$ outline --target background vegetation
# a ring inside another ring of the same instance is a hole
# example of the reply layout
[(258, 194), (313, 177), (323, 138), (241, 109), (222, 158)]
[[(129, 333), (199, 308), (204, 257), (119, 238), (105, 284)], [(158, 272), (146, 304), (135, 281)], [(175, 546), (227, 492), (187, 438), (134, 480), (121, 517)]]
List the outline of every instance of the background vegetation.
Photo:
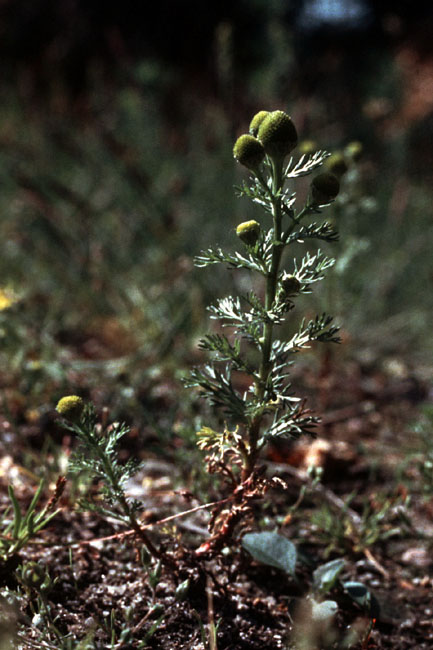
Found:
[[(256, 109), (282, 107), (291, 113), (303, 140), (314, 139), (320, 148), (343, 149), (352, 139), (363, 142), (363, 161), (347, 181), (337, 210), (342, 243), (333, 291), (341, 320), (357, 347), (378, 346), (372, 353), (404, 352), (412, 359), (417, 350), (431, 349), (429, 318), (433, 293), (426, 290), (432, 278), (431, 167), (431, 61), (426, 34), (430, 11), (420, 5), (415, 15), (402, 6), (379, 10), (366, 3), (263, 2), (233, 3), (161, 2), (151, 15), (132, 1), (120, 9), (116, 3), (31, 3), (6, 3), (3, 7), (3, 67), (1, 133), (1, 273), (3, 289), (19, 299), (4, 322), (4, 350), (10, 355), (14, 338), (21, 357), (14, 365), (30, 367), (39, 362), (42, 373), (68, 358), (67, 345), (93, 332), (117, 339), (119, 356), (133, 352), (176, 360), (176, 348), (191, 354), (195, 332), (203, 323), (203, 306), (221, 283), (218, 274), (205, 278), (191, 269), (191, 256), (210, 242), (229, 243), (248, 206), (235, 198), (231, 187), (239, 180), (239, 170), (229, 163), (233, 140)], [(103, 351), (94, 349), (83, 356), (104, 356)], [(121, 328), (125, 335), (117, 338), (115, 328)]]
[[(338, 261), (321, 296), (303, 299), (306, 313), (328, 309), (342, 327), (343, 344), (330, 359), (303, 359), (298, 379), (322, 408), (342, 406), (331, 392), (358, 374), (373, 373), (366, 395), (378, 392), (388, 380), (408, 381), (415, 399), (429, 397), (432, 370), (433, 192), (433, 54), (431, 44), (433, 13), (429, 2), (374, 2), (370, 0), (237, 0), (233, 1), (161, 0), (157, 3), (66, 0), (6, 0), (0, 6), (0, 323), (1, 453), (32, 474), (31, 486), (48, 471), (51, 479), (65, 464), (65, 450), (70, 442), (55, 423), (54, 405), (64, 394), (77, 393), (131, 426), (126, 449), (173, 461), (180, 470), (179, 484), (190, 486), (203, 500), (214, 496), (212, 479), (202, 471), (194, 440), (204, 409), (181, 387), (180, 376), (202, 357), (196, 343), (207, 327), (206, 304), (247, 282), (220, 268), (207, 272), (194, 269), (191, 259), (202, 249), (215, 244), (231, 249), (238, 223), (256, 217), (254, 209), (232, 191), (244, 174), (232, 159), (232, 145), (257, 110), (283, 109), (291, 115), (304, 146), (313, 139), (319, 149), (344, 152), (353, 140), (362, 142), (362, 157), (343, 177), (341, 194), (332, 208), (341, 239), (331, 252)], [(335, 521), (325, 507), (320, 513), (324, 544), (346, 548), (347, 528), (334, 540)], [(390, 439), (400, 429), (395, 416), (375, 451), (378, 457), (393, 449)], [(430, 453), (431, 418), (422, 416), (422, 443)], [(399, 453), (413, 458), (407, 434), (398, 439)], [(324, 391), (319, 379), (333, 371), (340, 377)], [(6, 463), (1, 474), (4, 485), (12, 478)]]

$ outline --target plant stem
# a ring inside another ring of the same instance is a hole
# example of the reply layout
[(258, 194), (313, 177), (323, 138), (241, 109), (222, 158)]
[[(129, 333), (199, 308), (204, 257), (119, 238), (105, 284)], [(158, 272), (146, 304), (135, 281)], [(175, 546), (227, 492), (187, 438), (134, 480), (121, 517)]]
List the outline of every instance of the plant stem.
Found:
[(118, 502), (131, 527), (144, 544), (151, 555), (155, 558), (162, 559), (162, 554), (154, 545), (142, 529), (134, 514), (131, 509), (127, 499), (124, 493), (123, 488), (114, 471), (110, 460), (94, 439), (94, 434), (91, 430), (87, 435), (89, 439), (93, 442), (93, 446), (101, 461), (106, 475), (112, 487)]
[[(270, 311), (274, 302), (276, 293), (279, 269), (284, 246), (281, 240), (282, 234), (282, 221), (281, 202), (279, 194), (283, 184), (282, 172), (284, 167), (282, 161), (272, 160), (272, 199), (273, 233), (274, 238), (271, 265), (266, 282), (265, 307), (266, 311)], [(263, 342), (261, 348), (261, 360), (259, 370), (259, 379), (256, 383), (256, 396), (259, 401), (263, 401), (270, 369), (270, 357), (272, 345), (273, 324), (270, 320), (264, 324), (263, 333)], [(248, 430), (249, 448), (242, 472), (242, 480), (245, 481), (253, 472), (256, 462), (258, 451), (258, 442), (262, 418), (260, 414), (252, 420)]]

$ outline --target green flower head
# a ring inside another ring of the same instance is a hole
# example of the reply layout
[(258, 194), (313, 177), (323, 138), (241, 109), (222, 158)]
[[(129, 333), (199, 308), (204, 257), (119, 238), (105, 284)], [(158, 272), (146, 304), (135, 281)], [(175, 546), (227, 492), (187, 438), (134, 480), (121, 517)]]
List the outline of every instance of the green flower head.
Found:
[(61, 398), (56, 407), (57, 412), (64, 417), (71, 420), (77, 420), (81, 415), (84, 408), (84, 402), (82, 398), (75, 395), (65, 396), (66, 397)]
[(259, 223), (254, 220), (249, 220), (251, 221), (244, 222), (238, 225), (236, 229), (236, 234), (246, 245), (253, 246), (255, 245), (258, 239), (260, 232), (261, 228)]
[(261, 124), (265, 118), (269, 115), (269, 111), (262, 110), (255, 114), (250, 123), (249, 131), (253, 136), (257, 136), (258, 130)]
[(293, 275), (283, 275), (281, 281), (285, 296), (292, 296), (298, 294), (301, 288), (301, 284), (297, 278)]
[(234, 145), (233, 152), (234, 158), (240, 163), (252, 171), (256, 170), (263, 160), (265, 155), (264, 149), (261, 143), (256, 138), (249, 134), (244, 134), (239, 137)]
[(298, 148), (299, 154), (303, 155), (307, 155), (307, 156), (312, 154), (317, 150), (317, 146), (315, 142), (312, 140), (303, 140), (303, 141), (299, 143), (299, 147)]
[(339, 193), (340, 185), (339, 181), (335, 175), (329, 172), (325, 172), (320, 174), (313, 179), (310, 189), (312, 202), (313, 205), (322, 205), (327, 204), (334, 200)]
[(348, 165), (344, 156), (342, 153), (336, 153), (332, 155), (325, 161), (324, 166), (325, 169), (330, 172), (339, 179), (348, 171)]
[(348, 159), (357, 162), (361, 159), (363, 151), (363, 146), (361, 142), (357, 141), (353, 141), (348, 144), (345, 148), (344, 152)]
[(263, 145), (265, 152), (271, 157), (280, 159), (283, 158), (293, 150), (297, 143), (297, 131), (290, 117), (283, 111), (278, 110), (269, 113), (261, 122), (258, 131), (257, 137)]

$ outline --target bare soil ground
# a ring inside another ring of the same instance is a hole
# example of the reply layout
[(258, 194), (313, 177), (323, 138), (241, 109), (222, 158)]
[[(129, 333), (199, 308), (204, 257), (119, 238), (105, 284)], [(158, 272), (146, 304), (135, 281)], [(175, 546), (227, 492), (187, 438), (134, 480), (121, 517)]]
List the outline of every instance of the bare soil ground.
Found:
[[(1, 568), (2, 586), (22, 592), (19, 605), (9, 610), (3, 601), (9, 624), (20, 629), (14, 648), (64, 647), (59, 640), (44, 638), (35, 624), (36, 593), (24, 594), (13, 569), (20, 563), (33, 559), (46, 567), (55, 583), (46, 599), (60, 637), (70, 634), (81, 640), (87, 635), (92, 648), (203, 649), (200, 627), (213, 622), (217, 625), (217, 650), (263, 650), (331, 648), (426, 649), (433, 647), (433, 494), (423, 494), (413, 428), (424, 402), (430, 398), (426, 386), (411, 372), (390, 373), (353, 362), (335, 368), (331, 359), (324, 359), (320, 373), (304, 370), (299, 378), (324, 416), (316, 439), (271, 447), (266, 462), (268, 475), (278, 475), (288, 486), (268, 493), (265, 501), (256, 505), (255, 522), (249, 522), (251, 529), (277, 529), (296, 544), (300, 559), (295, 578), (257, 562), (241, 548), (239, 541), (216, 557), (204, 561), (193, 552), (206, 539), (208, 515), (206, 508), (153, 527), (151, 536), (173, 560), (172, 566), (162, 566), (160, 576), (152, 582), (139, 542), (116, 523), (92, 514), (77, 512), (74, 506), (77, 496), (69, 485), (61, 501), (62, 510), (47, 528), (8, 565)], [(142, 471), (127, 489), (145, 502), (143, 523), (152, 523), (203, 504), (191, 485), (181, 486), (190, 468), (180, 466), (175, 451), (182, 444), (174, 432), (172, 446), (161, 455), (146, 451), (150, 429), (136, 427), (120, 454), (138, 453), (144, 462)], [(52, 415), (30, 423), (24, 419), (13, 425), (5, 414), (1, 423), (1, 509), (7, 506), (7, 483), (13, 481), (23, 509), (34, 493), (35, 477), (25, 467), (30, 448), (35, 455), (49, 434), (66, 448), (73, 441), (63, 438)], [(344, 579), (360, 581), (374, 593), (380, 607), (367, 612), (336, 588), (328, 596), (340, 606), (330, 633), (314, 632), (309, 643), (302, 606), (311, 590), (311, 574), (316, 566), (339, 556), (345, 559)], [(166, 387), (155, 402), (155, 417), (177, 397)], [(310, 465), (323, 468), (321, 483), (313, 487), (305, 469)], [(189, 587), (182, 596), (176, 589), (189, 578)], [(303, 485), (308, 486), (302, 500), (299, 495)], [(385, 499), (389, 506), (380, 514)]]

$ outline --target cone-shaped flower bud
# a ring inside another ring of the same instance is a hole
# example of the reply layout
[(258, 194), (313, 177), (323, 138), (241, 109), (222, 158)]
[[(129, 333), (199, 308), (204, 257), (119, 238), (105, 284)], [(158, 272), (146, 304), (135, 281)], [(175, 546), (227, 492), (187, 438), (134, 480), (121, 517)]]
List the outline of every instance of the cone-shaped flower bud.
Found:
[(256, 170), (263, 160), (265, 153), (263, 146), (256, 138), (248, 134), (244, 134), (239, 137), (236, 142), (233, 149), (233, 155), (237, 161), (252, 171)]
[(64, 417), (71, 420), (77, 420), (81, 415), (84, 408), (84, 402), (82, 398), (78, 396), (74, 395), (62, 397), (58, 403), (56, 407), (57, 412)]
[(254, 220), (249, 220), (251, 221), (244, 222), (238, 225), (236, 229), (236, 234), (243, 242), (249, 246), (254, 246), (259, 238), (261, 228), (259, 223)]
[(330, 172), (339, 179), (348, 171), (348, 166), (344, 156), (342, 153), (337, 153), (332, 155), (325, 161), (324, 166), (325, 169)]
[(258, 130), (261, 124), (265, 118), (269, 115), (268, 111), (263, 110), (255, 114), (250, 123), (249, 131), (253, 136), (257, 136)]
[(335, 175), (329, 172), (325, 172), (320, 174), (314, 178), (311, 184), (310, 190), (312, 202), (313, 205), (323, 205), (329, 203), (337, 197), (340, 187), (339, 181)]
[(300, 292), (301, 284), (297, 278), (293, 275), (284, 275), (281, 280), (283, 289), (286, 296), (290, 296), (295, 295)]
[(297, 143), (297, 131), (290, 117), (283, 111), (278, 110), (269, 113), (263, 120), (259, 127), (257, 137), (263, 145), (266, 153), (271, 157), (278, 159), (282, 159), (292, 151)]
[(362, 156), (363, 148), (362, 143), (358, 141), (354, 141), (349, 143), (346, 147), (344, 151), (345, 154), (349, 160), (353, 160), (354, 162), (358, 162)]

